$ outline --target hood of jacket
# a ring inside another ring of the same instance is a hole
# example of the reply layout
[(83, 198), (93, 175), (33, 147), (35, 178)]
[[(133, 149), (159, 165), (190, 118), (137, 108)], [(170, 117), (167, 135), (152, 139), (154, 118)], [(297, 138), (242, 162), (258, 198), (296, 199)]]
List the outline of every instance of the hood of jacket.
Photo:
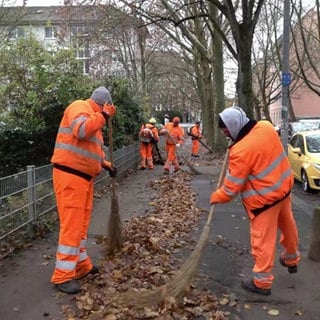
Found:
[(232, 107), (226, 108), (225, 110), (220, 113), (219, 114), (226, 127), (228, 130), (233, 141), (236, 141), (240, 131), (249, 121), (249, 119), (246, 114), (240, 107), (234, 106)]

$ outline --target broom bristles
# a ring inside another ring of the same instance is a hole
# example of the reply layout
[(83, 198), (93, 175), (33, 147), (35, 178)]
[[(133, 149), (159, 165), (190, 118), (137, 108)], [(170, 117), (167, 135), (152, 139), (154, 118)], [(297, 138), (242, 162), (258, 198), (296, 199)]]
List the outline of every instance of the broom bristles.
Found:
[(133, 305), (141, 308), (144, 307), (148, 307), (159, 304), (169, 298), (172, 297), (176, 298), (183, 292), (188, 290), (191, 284), (193, 278), (197, 270), (199, 262), (210, 232), (210, 226), (214, 210), (214, 206), (212, 206), (208, 216), (207, 222), (204, 228), (199, 240), (192, 253), (181, 267), (178, 273), (174, 278), (164, 285), (153, 290), (139, 291), (131, 290), (125, 293), (117, 295), (115, 298), (115, 302), (121, 303), (123, 305)]
[[(140, 291), (134, 290), (130, 290), (124, 293), (116, 295), (113, 299), (113, 302), (128, 306), (147, 307), (157, 305), (171, 297), (175, 298), (182, 294), (183, 292), (188, 290), (191, 284), (193, 278), (196, 272), (206, 243), (209, 236), (211, 223), (213, 217), (215, 206), (211, 205), (206, 224), (198, 241), (192, 253), (181, 267), (179, 271), (175, 277), (163, 286), (150, 290)], [(226, 173), (229, 151), (227, 149), (217, 185), (217, 190), (222, 185), (223, 179)]]
[(187, 157), (182, 157), (183, 159), (186, 163), (189, 168), (193, 174), (197, 175), (201, 175), (202, 173), (195, 168), (190, 161), (185, 158)]
[(109, 228), (108, 233), (109, 237), (108, 245), (109, 243), (108, 249), (111, 253), (112, 252), (121, 248), (123, 243), (122, 230), (122, 225), (119, 212), (119, 207), (118, 198), (116, 192), (113, 190), (111, 197), (111, 211), (109, 223)]

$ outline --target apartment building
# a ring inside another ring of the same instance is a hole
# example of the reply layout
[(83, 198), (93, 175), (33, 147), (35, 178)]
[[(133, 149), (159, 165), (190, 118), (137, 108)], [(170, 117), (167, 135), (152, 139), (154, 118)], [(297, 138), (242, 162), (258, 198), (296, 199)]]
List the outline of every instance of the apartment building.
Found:
[[(133, 61), (125, 60), (127, 50), (131, 50), (131, 56), (135, 64), (139, 64), (141, 55), (139, 41), (145, 41), (144, 35), (147, 35), (146, 29), (137, 27), (139, 23), (113, 6), (99, 5), (94, 6), (72, 5), (72, 1), (65, 1), (66, 4), (62, 6), (36, 7), (0, 7), (0, 37), (13, 41), (26, 35), (32, 33), (42, 44), (47, 50), (53, 54), (58, 50), (62, 50), (66, 48), (70, 48), (74, 49), (76, 57), (82, 64), (84, 74), (89, 74), (93, 76), (106, 72), (109, 74), (118, 73), (129, 73)], [(130, 39), (124, 42), (123, 38)]]
[[(311, 9), (307, 14), (302, 17), (298, 24), (292, 25), (292, 30), (290, 43), (289, 64), (292, 81), (290, 85), (290, 101), (293, 112), (289, 113), (289, 122), (304, 119), (320, 119), (320, 71), (318, 62), (320, 58), (319, 51), (319, 47), (320, 43), (318, 37), (318, 31), (319, 25), (318, 14), (315, 10)], [(281, 87), (280, 78), (273, 83), (274, 90), (273, 95), (277, 97), (269, 107), (270, 115), (272, 122), (276, 125), (280, 125), (282, 119), (281, 114), (282, 106)], [(275, 66), (269, 66), (271, 74), (275, 72)]]

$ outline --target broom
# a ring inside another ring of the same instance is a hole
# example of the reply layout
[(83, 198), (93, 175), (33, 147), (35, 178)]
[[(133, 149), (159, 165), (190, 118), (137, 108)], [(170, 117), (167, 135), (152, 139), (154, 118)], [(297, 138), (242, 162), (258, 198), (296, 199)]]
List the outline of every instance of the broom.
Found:
[[(123, 305), (133, 305), (139, 307), (148, 307), (159, 304), (164, 301), (167, 301), (170, 297), (176, 298), (189, 289), (193, 278), (196, 272), (205, 246), (210, 232), (211, 223), (216, 205), (212, 205), (210, 209), (206, 224), (200, 237), (192, 253), (182, 266), (176, 276), (166, 284), (153, 290), (147, 290), (142, 292), (138, 292), (133, 290), (118, 295), (114, 297), (114, 301), (122, 304)], [(218, 190), (221, 186), (226, 173), (229, 152), (229, 148), (225, 155), (218, 182), (217, 188)]]
[[(116, 177), (111, 178), (112, 182), (111, 205), (111, 212), (109, 220), (108, 229), (109, 240), (108, 243), (108, 249), (111, 253), (116, 250), (121, 248), (123, 243), (122, 230), (122, 225), (119, 212), (119, 207), (118, 198), (116, 190)], [(113, 162), (114, 164), (113, 157), (113, 140), (112, 120), (110, 117), (108, 120), (108, 130), (109, 128), (108, 135), (109, 141), (110, 161), (113, 166)]]

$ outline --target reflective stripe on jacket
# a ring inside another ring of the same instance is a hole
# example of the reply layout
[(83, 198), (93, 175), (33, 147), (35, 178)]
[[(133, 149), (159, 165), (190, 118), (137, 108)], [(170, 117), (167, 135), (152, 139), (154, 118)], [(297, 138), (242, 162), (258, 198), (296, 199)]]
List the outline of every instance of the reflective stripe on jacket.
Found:
[(239, 193), (241, 193), (242, 200), (250, 218), (253, 219), (255, 215), (253, 212), (262, 212), (264, 207), (269, 207), (283, 199), (289, 194), (293, 184), (293, 174), (289, 162), (277, 133), (269, 122), (265, 121), (258, 121), (246, 135), (236, 142), (230, 147), (229, 160), (229, 167), (222, 187), (216, 191), (213, 197), (211, 197), (211, 202), (228, 202)]
[(101, 171), (102, 167), (101, 165), (105, 158), (105, 154), (103, 150), (103, 143), (102, 129), (106, 122), (106, 121), (101, 113), (101, 109), (93, 100), (89, 99), (85, 101), (81, 100), (74, 101), (67, 107), (65, 111), (59, 127), (56, 139), (54, 151), (51, 161), (52, 163), (66, 166), (94, 177)]

